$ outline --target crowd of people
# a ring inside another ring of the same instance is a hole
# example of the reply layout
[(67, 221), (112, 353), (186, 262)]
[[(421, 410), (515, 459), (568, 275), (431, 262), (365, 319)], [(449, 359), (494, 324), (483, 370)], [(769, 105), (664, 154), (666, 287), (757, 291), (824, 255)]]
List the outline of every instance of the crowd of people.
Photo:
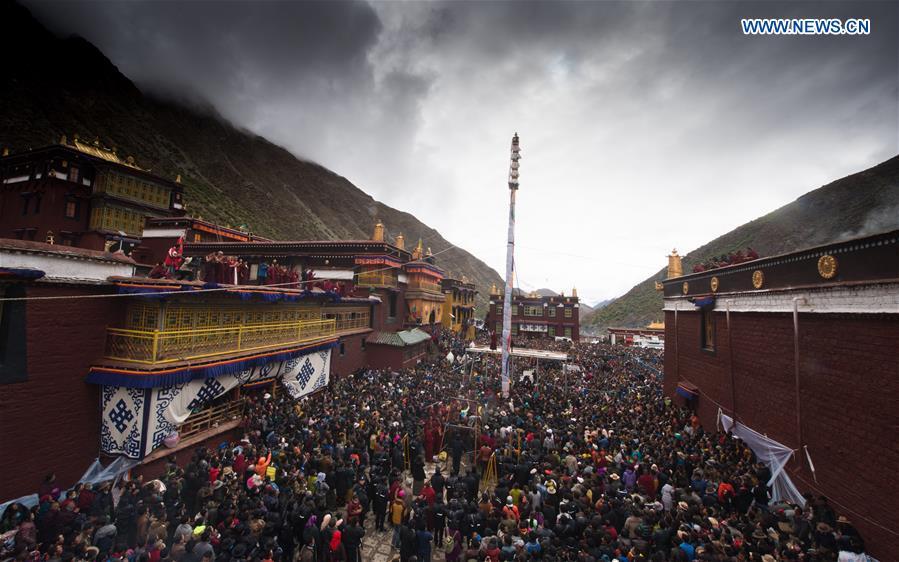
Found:
[(695, 273), (701, 272), (755, 260), (760, 257), (758, 253), (750, 247), (747, 247), (746, 250), (739, 250), (730, 253), (712, 257), (702, 263), (695, 265), (692, 270)]
[(160, 477), (61, 489), (50, 476), (39, 491), (40, 504), (31, 509), (12, 504), (0, 518), (7, 553), (1, 559), (18, 562), (317, 562), (373, 560), (363, 546), (365, 535), (389, 533), (400, 562), (545, 560), (612, 561), (827, 561), (863, 553), (862, 539), (846, 517), (838, 517), (825, 498), (808, 497), (806, 506), (770, 503), (769, 471), (740, 440), (701, 426), (696, 417), (661, 394), (661, 357), (655, 350), (579, 343), (567, 347), (576, 375), (546, 365), (536, 381), (517, 381), (508, 400), (498, 395), (498, 359), (486, 356), (473, 365), (446, 360), (447, 353), (464, 351), (464, 343), (442, 334), (432, 359), (402, 372), (367, 370), (333, 382), (326, 390), (297, 403), (286, 397), (250, 396), (238, 440), (216, 448), (196, 447), (184, 464), (171, 459)]
[[(299, 271), (296, 266), (279, 264), (276, 258), (270, 262), (264, 260), (252, 264), (237, 256), (226, 255), (221, 251), (212, 252), (204, 257), (198, 267), (196, 259), (183, 257), (183, 241), (179, 240), (178, 244), (170, 248), (164, 261), (156, 263), (147, 275), (150, 279), (198, 280), (214, 284), (272, 286), (332, 292), (342, 296), (353, 294), (353, 286), (344, 282), (327, 279), (318, 279), (311, 269)], [(254, 272), (255, 279), (250, 278)]]

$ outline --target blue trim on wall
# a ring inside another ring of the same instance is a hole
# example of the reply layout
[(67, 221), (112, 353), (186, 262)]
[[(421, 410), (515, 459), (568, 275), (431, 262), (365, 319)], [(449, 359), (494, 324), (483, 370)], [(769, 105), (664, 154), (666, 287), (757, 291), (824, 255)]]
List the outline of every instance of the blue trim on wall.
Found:
[(182, 369), (162, 374), (154, 374), (150, 371), (146, 374), (131, 374), (121, 373), (99, 367), (92, 368), (86, 379), (88, 383), (102, 385), (136, 388), (147, 388), (166, 387), (184, 383), (193, 380), (220, 376), (245, 370), (268, 363), (276, 361), (283, 361), (314, 352), (332, 348), (339, 343), (334, 341), (297, 350), (241, 360), (219, 365), (199, 366), (186, 366)]

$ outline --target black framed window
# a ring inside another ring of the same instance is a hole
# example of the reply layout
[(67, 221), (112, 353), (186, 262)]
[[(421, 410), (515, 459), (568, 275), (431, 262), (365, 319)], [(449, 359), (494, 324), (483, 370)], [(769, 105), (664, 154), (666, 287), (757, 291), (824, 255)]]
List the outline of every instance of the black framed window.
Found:
[[(26, 329), (26, 303), (22, 301), (0, 301), (0, 385), (27, 381), (27, 352)], [(11, 285), (0, 289), (0, 297), (9, 298), (21, 298), (26, 296), (24, 286)]]
[(715, 326), (713, 310), (703, 310), (701, 313), (701, 346), (703, 350), (714, 351), (715, 347)]
[(397, 310), (397, 294), (391, 293), (388, 298), (389, 307), (388, 310), (388, 316), (395, 319)]
[(67, 218), (78, 219), (78, 214), (79, 206), (78, 201), (72, 198), (67, 198), (65, 205), (65, 217)]

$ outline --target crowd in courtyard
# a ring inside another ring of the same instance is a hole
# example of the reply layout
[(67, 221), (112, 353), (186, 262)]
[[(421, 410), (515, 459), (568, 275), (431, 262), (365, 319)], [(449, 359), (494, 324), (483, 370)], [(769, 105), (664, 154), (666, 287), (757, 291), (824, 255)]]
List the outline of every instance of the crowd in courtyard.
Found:
[[(325, 391), (295, 403), (283, 392), (276, 398), (261, 394), (248, 399), (244, 426), (235, 441), (216, 448), (196, 447), (180, 465), (173, 457), (157, 479), (138, 479), (61, 489), (51, 474), (38, 491), (40, 503), (31, 510), (14, 503), (0, 517), (5, 540), (3, 560), (22, 562), (318, 562), (372, 560), (362, 546), (366, 535), (388, 533), (401, 562), (547, 560), (610, 561), (800, 561), (854, 560), (865, 548), (850, 520), (838, 515), (825, 498), (808, 497), (806, 506), (770, 502), (769, 472), (739, 440), (700, 425), (696, 417), (661, 394), (661, 355), (653, 350), (596, 344), (552, 343), (567, 352), (580, 371), (574, 374), (541, 364), (538, 380), (517, 381), (508, 400), (499, 395), (498, 359), (486, 356), (470, 368), (458, 362), (465, 345), (444, 333), (431, 359), (403, 372), (367, 370), (333, 382)], [(451, 350), (457, 361), (445, 360)]]

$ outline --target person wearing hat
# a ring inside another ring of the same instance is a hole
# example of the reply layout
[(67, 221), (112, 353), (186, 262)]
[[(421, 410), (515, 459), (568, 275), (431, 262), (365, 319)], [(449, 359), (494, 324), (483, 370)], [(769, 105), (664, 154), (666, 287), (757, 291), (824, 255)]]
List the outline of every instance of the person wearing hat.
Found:
[(520, 513), (518, 507), (514, 504), (514, 499), (511, 495), (506, 498), (506, 504), (503, 508), (503, 512), (504, 516), (513, 519), (517, 524), (520, 520)]

